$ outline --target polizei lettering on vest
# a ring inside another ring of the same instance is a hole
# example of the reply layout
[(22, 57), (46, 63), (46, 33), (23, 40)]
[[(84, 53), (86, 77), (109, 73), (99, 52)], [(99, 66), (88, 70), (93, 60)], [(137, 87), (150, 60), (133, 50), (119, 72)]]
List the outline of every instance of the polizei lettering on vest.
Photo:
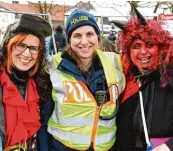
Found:
[(81, 16), (76, 18), (75, 18), (72, 20), (70, 22), (71, 25), (81, 21), (88, 20), (88, 17), (86, 16)]
[(88, 102), (92, 101), (92, 96), (85, 91), (87, 89), (84, 86), (77, 82), (64, 82), (63, 84), (65, 92), (66, 96), (65, 94), (64, 101), (71, 102), (77, 102), (81, 103), (84, 102)]

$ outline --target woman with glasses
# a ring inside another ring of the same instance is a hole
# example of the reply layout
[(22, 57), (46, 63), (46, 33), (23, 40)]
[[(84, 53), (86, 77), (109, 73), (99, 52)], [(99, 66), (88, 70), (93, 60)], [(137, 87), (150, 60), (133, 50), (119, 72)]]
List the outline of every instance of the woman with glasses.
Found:
[(41, 72), (42, 67), (45, 63), (45, 37), (51, 35), (51, 26), (45, 21), (39, 17), (30, 15), (23, 14), (19, 22), (16, 22), (8, 27), (3, 40), (1, 48), (0, 69), (0, 80), (2, 88), (2, 101), (4, 106), (5, 118), (5, 142), (4, 149), (5, 151), (20, 150), (35, 150), (35, 144), (37, 130), (40, 128), (39, 100), (43, 100), (44, 95), (46, 90)]

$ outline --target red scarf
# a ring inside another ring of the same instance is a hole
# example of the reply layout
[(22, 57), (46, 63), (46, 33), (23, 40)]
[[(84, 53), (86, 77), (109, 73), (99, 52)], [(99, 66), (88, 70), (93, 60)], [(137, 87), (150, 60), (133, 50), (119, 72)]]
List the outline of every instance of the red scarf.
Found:
[(3, 70), (1, 76), (0, 75), (1, 84), (3, 88), (3, 100), (5, 111), (6, 132), (6, 137), (5, 148), (9, 146), (14, 145), (20, 142), (21, 143), (25, 142), (28, 138), (34, 135), (40, 127), (40, 119), (38, 105), (39, 100), (39, 96), (37, 92), (35, 83), (33, 79), (31, 78), (28, 79), (27, 92), (27, 96), (25, 101), (22, 96), (14, 84), (10, 79), (7, 74), (5, 70)]

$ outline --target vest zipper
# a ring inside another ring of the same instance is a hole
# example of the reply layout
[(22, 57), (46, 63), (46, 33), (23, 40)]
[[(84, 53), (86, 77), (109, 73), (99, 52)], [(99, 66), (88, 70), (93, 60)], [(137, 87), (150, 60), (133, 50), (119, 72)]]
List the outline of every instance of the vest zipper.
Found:
[(98, 107), (97, 105), (96, 110), (94, 118), (94, 121), (92, 133), (91, 138), (91, 145), (93, 145), (95, 140), (96, 134), (98, 127), (98, 123), (101, 109), (101, 106)]

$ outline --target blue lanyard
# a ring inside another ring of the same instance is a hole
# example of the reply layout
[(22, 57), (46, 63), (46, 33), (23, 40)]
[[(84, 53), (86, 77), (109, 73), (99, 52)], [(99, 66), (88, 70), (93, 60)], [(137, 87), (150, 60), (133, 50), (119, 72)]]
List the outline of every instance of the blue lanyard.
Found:
[(153, 144), (150, 142), (150, 146), (147, 145), (146, 151), (152, 151), (154, 148)]
[(0, 151), (2, 151), (2, 137), (0, 135)]

